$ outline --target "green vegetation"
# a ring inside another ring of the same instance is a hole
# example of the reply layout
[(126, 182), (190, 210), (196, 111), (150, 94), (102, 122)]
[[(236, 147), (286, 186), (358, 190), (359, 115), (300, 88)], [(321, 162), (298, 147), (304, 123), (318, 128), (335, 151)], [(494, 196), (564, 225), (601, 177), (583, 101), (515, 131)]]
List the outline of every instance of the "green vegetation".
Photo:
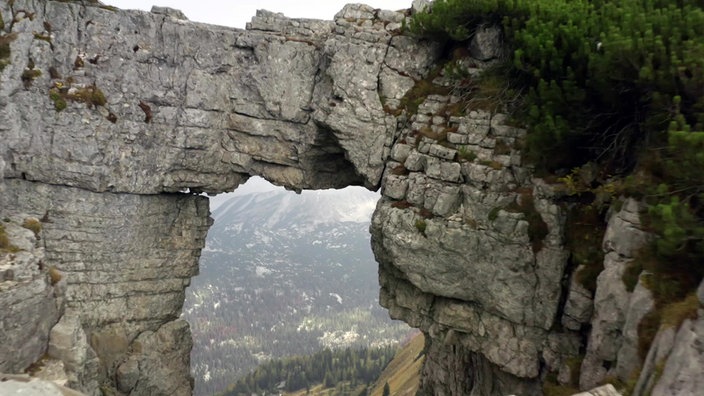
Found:
[(424, 360), (423, 355), (425, 348), (425, 340), (421, 332), (419, 333), (410, 340), (398, 350), (392, 361), (386, 367), (378, 378), (375, 384), (369, 393), (369, 396), (382, 396), (384, 391), (385, 385), (389, 383), (389, 388), (393, 395), (415, 395), (419, 386), (421, 368)]
[(476, 153), (475, 153), (466, 146), (460, 146), (458, 149), (457, 155), (459, 160), (465, 160), (469, 162), (470, 162), (474, 161), (477, 157)]
[(34, 33), (34, 38), (41, 41), (44, 41), (51, 44), (51, 38), (49, 35), (45, 35), (37, 33)]
[(423, 236), (427, 235), (425, 234), (427, 226), (427, 222), (423, 219), (417, 219), (415, 222), (415, 227)]
[(10, 45), (12, 41), (16, 39), (17, 35), (16, 33), (6, 34), (0, 35), (0, 72), (10, 63), (11, 53), (11, 47)]
[(439, 95), (446, 95), (450, 92), (449, 88), (440, 86), (433, 83), (434, 80), (439, 76), (443, 66), (441, 65), (431, 71), (426, 78), (416, 81), (415, 85), (407, 92), (401, 100), (400, 107), (401, 109), (405, 109), (409, 115), (416, 114), (421, 103), (430, 95), (436, 94)]
[[(326, 389), (335, 388), (340, 390), (324, 393), (331, 395), (365, 394), (370, 384), (379, 377), (382, 371), (393, 357), (395, 353), (395, 348), (390, 347), (332, 350), (326, 349), (311, 356), (280, 359), (273, 360), (258, 367), (255, 371), (238, 381), (225, 392), (224, 396), (245, 395), (249, 396), (253, 393), (270, 392), (278, 393), (282, 391), (293, 392), (304, 389), (309, 390), (317, 385), (322, 383)], [(318, 390), (316, 394), (323, 394)]]
[(71, 89), (71, 85), (67, 80), (66, 84), (60, 81), (54, 81), (54, 87), (49, 89), (49, 97), (54, 103), (56, 112), (59, 112), (65, 109), (68, 101), (80, 103), (85, 103), (90, 108), (100, 106), (104, 106), (107, 104), (107, 100), (102, 90), (94, 85), (91, 86), (79, 87)]
[(432, 13), (416, 13), (410, 25), (411, 32), (448, 41), (467, 41), (479, 25), (489, 23), (501, 24), (505, 38), (512, 51), (506, 62), (504, 81), (508, 81), (519, 90), (525, 92), (525, 104), (520, 115), (530, 130), (527, 152), (541, 167), (548, 170), (577, 165), (586, 158), (599, 156), (613, 167), (626, 166), (635, 159), (630, 151), (633, 145), (662, 133), (671, 119), (680, 114), (686, 122), (693, 127), (704, 122), (701, 94), (704, 83), (704, 43), (696, 38), (704, 36), (704, 13), (700, 2), (683, 0), (674, 3), (668, 0), (625, 0), (620, 2), (577, 0), (478, 0), (469, 2), (461, 0), (442, 0), (434, 2)]
[[(598, 233), (589, 231), (588, 225), (600, 226), (593, 218), (603, 217), (614, 197), (620, 195), (632, 196), (646, 203), (648, 208), (641, 218), (654, 237), (623, 276), (629, 290), (634, 287), (641, 272), (648, 274), (645, 284), (654, 292), (656, 309), (645, 317), (639, 328), (641, 353), (646, 352), (658, 328), (668, 320), (665, 312), (697, 312), (688, 298), (704, 277), (704, 171), (704, 71), (704, 2), (692, 0), (624, 0), (616, 2), (600, 0), (436, 0), (430, 13), (417, 13), (408, 27), (412, 33), (445, 41), (449, 48), (466, 45), (476, 28), (483, 24), (500, 25), (509, 52), (503, 63), (492, 72), (502, 73), (509, 90), (523, 93), (511, 116), (529, 129), (523, 154), (543, 176), (578, 168), (560, 180), (566, 185), (567, 202), (591, 207), (592, 212), (572, 213), (567, 235), (574, 253), (573, 264), (584, 264), (577, 277), (591, 290), (599, 270)], [(601, 178), (578, 179), (582, 164), (594, 163)], [(460, 87), (469, 85), (460, 72), (453, 72)]]
[(25, 85), (26, 86), (30, 85), (33, 81), (35, 79), (42, 75), (41, 70), (32, 68), (29, 68), (24, 70), (21, 76), (21, 78)]

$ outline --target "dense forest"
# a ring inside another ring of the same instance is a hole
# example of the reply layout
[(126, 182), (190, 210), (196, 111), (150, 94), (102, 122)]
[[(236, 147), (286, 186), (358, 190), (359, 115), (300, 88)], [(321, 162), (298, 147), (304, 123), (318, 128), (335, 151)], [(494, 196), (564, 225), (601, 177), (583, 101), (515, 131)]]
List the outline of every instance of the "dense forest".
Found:
[(339, 394), (350, 394), (356, 392), (365, 395), (369, 386), (378, 378), (382, 371), (395, 355), (397, 347), (381, 347), (377, 348), (351, 348), (332, 350), (328, 348), (309, 356), (273, 360), (260, 366), (254, 371), (234, 384), (225, 392), (223, 396), (233, 396), (257, 394), (278, 394), (283, 391), (292, 392), (302, 390), (309, 390), (312, 386), (322, 383), (325, 388), (331, 388), (340, 387)]
[(410, 330), (406, 324), (390, 319), (387, 311), (378, 305), (377, 268), (370, 247), (367, 217), (353, 221), (341, 221), (338, 212), (346, 216), (361, 207), (373, 208), (377, 197), (365, 191), (326, 192), (304, 192), (300, 195), (285, 191), (271, 191), (233, 197), (213, 212), (215, 223), (209, 231), (200, 264), (200, 275), (193, 279), (184, 306), (184, 316), (190, 322), (194, 338), (191, 360), (193, 374), (196, 380), (194, 394), (200, 396), (217, 394), (261, 364), (271, 359), (312, 354), (325, 348), (372, 347), (397, 344)]

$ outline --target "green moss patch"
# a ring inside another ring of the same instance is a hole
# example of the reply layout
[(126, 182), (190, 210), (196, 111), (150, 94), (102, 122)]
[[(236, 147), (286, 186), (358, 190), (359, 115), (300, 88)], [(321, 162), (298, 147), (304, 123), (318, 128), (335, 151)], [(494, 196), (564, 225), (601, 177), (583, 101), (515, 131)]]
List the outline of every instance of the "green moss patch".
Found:
[(16, 33), (11, 33), (9, 34), (0, 35), (0, 72), (10, 63), (11, 53), (11, 45), (10, 47), (11, 42), (15, 40), (17, 36)]
[(63, 111), (67, 106), (67, 102), (85, 103), (89, 109), (90, 108), (100, 106), (104, 106), (108, 103), (106, 97), (102, 90), (95, 85), (82, 87), (71, 87), (70, 83), (65, 84), (62, 82), (55, 82), (53, 87), (49, 90), (49, 98), (54, 102), (56, 111)]
[(421, 219), (419, 219), (415, 221), (415, 227), (423, 236), (427, 235), (425, 233), (427, 228), (427, 224), (425, 220)]

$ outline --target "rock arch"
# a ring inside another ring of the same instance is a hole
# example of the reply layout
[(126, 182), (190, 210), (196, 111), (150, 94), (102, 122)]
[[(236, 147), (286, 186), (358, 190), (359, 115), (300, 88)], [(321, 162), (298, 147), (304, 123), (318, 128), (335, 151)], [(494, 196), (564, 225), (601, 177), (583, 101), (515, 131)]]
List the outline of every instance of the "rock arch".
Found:
[[(43, 219), (34, 265), (48, 264), (61, 270), (63, 281), (26, 291), (34, 296), (19, 304), (18, 311), (32, 304), (41, 308), (32, 320), (42, 323), (43, 334), (28, 338), (18, 330), (0, 355), (26, 351), (0, 365), (0, 371), (17, 371), (36, 361), (53, 325), (51, 354), (63, 360), (71, 385), (93, 394), (105, 385), (130, 394), (189, 394), (190, 330), (179, 317), (186, 285), (197, 272), (197, 262), (210, 223), (207, 198), (195, 194), (231, 191), (253, 174), (294, 190), (362, 185), (378, 190), (386, 158), (397, 133), (397, 119), (383, 110), (382, 95), (396, 101), (435, 60), (438, 48), (398, 35), (403, 13), (379, 11), (363, 6), (345, 7), (336, 21), (292, 20), (261, 10), (246, 31), (189, 22), (172, 10), (155, 8), (153, 13), (122, 11), (70, 2), (20, 0), (0, 5), (7, 32), (14, 35), (0, 86), (0, 176), (0, 210), (13, 224), (28, 216)], [(409, 49), (418, 54), (412, 62), (400, 55)], [(42, 274), (32, 269), (32, 277), (38, 281)]]
[[(541, 381), (550, 373), (567, 384), (574, 376), (572, 365), (587, 341), (582, 330), (594, 324), (582, 373), (588, 384), (637, 368), (633, 322), (621, 319), (646, 312), (628, 303), (629, 295), (617, 274), (632, 257), (615, 253), (636, 247), (645, 238), (637, 226), (637, 203), (626, 204), (609, 226), (634, 233), (623, 241), (612, 231), (603, 286), (600, 315), (590, 293), (564, 271), (569, 254), (564, 245), (564, 213), (554, 202), (555, 188), (532, 177), (532, 169), (521, 162), (520, 147), (526, 131), (507, 124), (506, 116), (476, 109), (460, 116), (447, 110), (458, 102), (451, 95), (419, 95), (417, 115), (397, 111), (404, 95), (434, 67), (442, 48), (399, 34), (406, 13), (376, 10), (360, 5), (347, 5), (333, 21), (293, 20), (265, 11), (258, 12), (246, 31), (189, 22), (176, 10), (155, 8), (152, 13), (123, 11), (84, 2), (18, 0), (0, 3), (3, 20), (0, 66), (0, 233), (22, 248), (10, 254), (0, 249), (0, 328), (0, 371), (18, 371), (40, 358), (45, 349), (62, 360), (72, 386), (96, 395), (101, 387), (135, 395), (190, 395), (189, 358), (191, 340), (187, 323), (179, 319), (185, 288), (197, 270), (198, 259), (209, 224), (207, 198), (197, 194), (230, 191), (253, 174), (295, 190), (361, 185), (383, 193), (371, 225), (373, 249), (380, 266), (380, 301), (393, 316), (421, 329), (429, 338), (421, 386), (426, 394), (541, 394)], [(28, 216), (42, 221), (39, 235), (20, 226)]]

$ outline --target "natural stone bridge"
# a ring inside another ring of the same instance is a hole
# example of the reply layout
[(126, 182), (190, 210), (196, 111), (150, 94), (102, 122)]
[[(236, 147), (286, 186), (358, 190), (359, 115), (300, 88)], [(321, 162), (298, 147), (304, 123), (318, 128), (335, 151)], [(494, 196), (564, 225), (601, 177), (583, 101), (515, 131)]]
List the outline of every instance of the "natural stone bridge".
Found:
[[(569, 253), (563, 246), (563, 215), (552, 187), (531, 177), (531, 169), (522, 165), (518, 149), (526, 131), (505, 125), (505, 116), (476, 109), (457, 117), (457, 97), (432, 95), (422, 99), (417, 115), (399, 111), (402, 97), (437, 64), (442, 47), (400, 34), (401, 23), (410, 13), (375, 10), (361, 5), (346, 6), (333, 21), (292, 20), (264, 11), (254, 17), (247, 31), (188, 22), (175, 10), (156, 9), (151, 13), (115, 10), (70, 2), (20, 0), (0, 3), (4, 23), (0, 44), (4, 46), (0, 90), (0, 210), (5, 232), (18, 251), (0, 253), (0, 339), (0, 372), (18, 372), (39, 359), (46, 350), (63, 364), (71, 386), (90, 394), (113, 391), (138, 395), (190, 395), (189, 354), (191, 342), (188, 324), (179, 318), (186, 286), (197, 272), (198, 259), (210, 223), (207, 198), (198, 194), (231, 191), (253, 174), (295, 190), (363, 185), (383, 192), (372, 223), (372, 243), (380, 268), (381, 302), (396, 317), (424, 330), (428, 341), (422, 388), (426, 394), (541, 394), (541, 381), (550, 372), (566, 385), (573, 381), (573, 361), (586, 351), (581, 380), (583, 388), (594, 385), (609, 375), (627, 377), (638, 362), (632, 339), (613, 332), (625, 326), (622, 313), (645, 314), (623, 302), (611, 305), (605, 296), (588, 339), (585, 331), (592, 323), (593, 296), (565, 273)], [(606, 243), (610, 266), (625, 266), (644, 234), (631, 224), (637, 210), (635, 202), (614, 215), (612, 238), (627, 232), (633, 237)], [(18, 225), (28, 218), (40, 219), (42, 229), (38, 236)], [(615, 362), (617, 349), (619, 365), (607, 370), (604, 362)], [(477, 65), (486, 59), (486, 51), (475, 55)], [(606, 286), (627, 293), (617, 282)]]

